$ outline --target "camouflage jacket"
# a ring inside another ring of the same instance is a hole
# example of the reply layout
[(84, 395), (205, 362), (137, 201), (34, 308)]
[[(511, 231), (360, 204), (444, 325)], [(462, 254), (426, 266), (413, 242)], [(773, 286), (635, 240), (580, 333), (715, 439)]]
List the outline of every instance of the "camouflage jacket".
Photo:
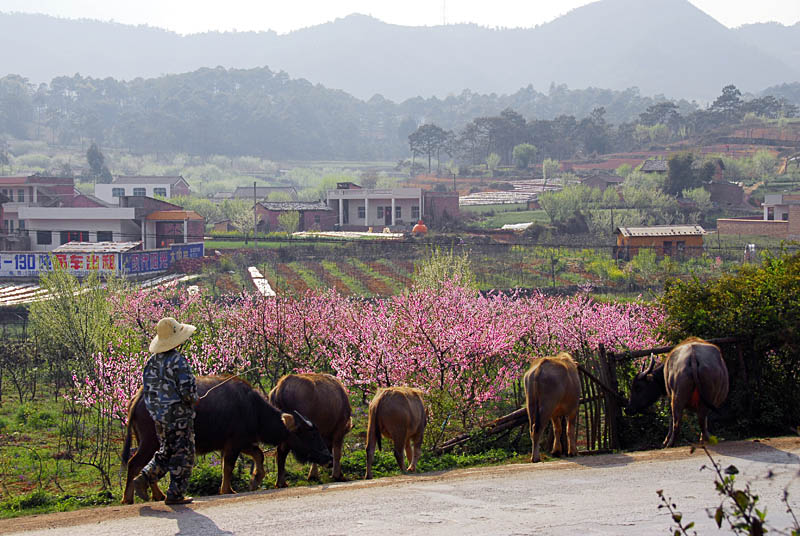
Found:
[(164, 422), (171, 407), (176, 404), (183, 404), (191, 408), (198, 398), (195, 378), (187, 361), (179, 352), (173, 349), (167, 352), (151, 355), (143, 368), (143, 397), (147, 408), (154, 420)]

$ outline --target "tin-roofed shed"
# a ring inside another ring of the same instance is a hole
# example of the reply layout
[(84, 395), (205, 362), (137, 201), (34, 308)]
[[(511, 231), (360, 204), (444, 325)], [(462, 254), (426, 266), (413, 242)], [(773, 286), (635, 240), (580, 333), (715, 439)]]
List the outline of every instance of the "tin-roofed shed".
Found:
[(617, 245), (615, 249), (615, 258), (629, 260), (638, 253), (639, 249), (649, 248), (654, 249), (658, 256), (701, 256), (703, 251), (703, 238), (705, 231), (700, 225), (666, 225), (662, 226), (640, 227), (619, 227), (615, 232), (617, 236)]

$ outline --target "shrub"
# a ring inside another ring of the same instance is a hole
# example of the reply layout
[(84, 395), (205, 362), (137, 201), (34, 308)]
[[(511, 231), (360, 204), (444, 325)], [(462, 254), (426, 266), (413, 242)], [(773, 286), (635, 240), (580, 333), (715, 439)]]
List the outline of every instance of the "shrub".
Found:
[(735, 336), (741, 339), (736, 352), (724, 352), (729, 371), (731, 387), (726, 415), (730, 415), (729, 424), (738, 435), (782, 433), (787, 432), (787, 426), (796, 427), (800, 420), (800, 287), (797, 283), (800, 273), (800, 253), (790, 254), (783, 253), (778, 257), (765, 254), (762, 266), (745, 265), (733, 274), (725, 275), (716, 281), (701, 281), (697, 278), (687, 281), (671, 280), (667, 282), (661, 302), (668, 316), (665, 331), (666, 338), (677, 341), (691, 335), (707, 338)]

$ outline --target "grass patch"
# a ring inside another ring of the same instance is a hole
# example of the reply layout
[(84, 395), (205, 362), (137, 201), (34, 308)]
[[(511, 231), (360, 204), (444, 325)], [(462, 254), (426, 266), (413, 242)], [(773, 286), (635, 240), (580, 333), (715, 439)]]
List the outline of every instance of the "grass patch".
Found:
[(500, 228), (504, 225), (511, 224), (526, 223), (531, 222), (535, 223), (550, 224), (550, 219), (544, 210), (535, 210), (529, 211), (528, 210), (516, 212), (500, 212), (486, 218), (478, 222), (478, 226), (484, 228)]
[(505, 204), (473, 205), (460, 206), (459, 210), (463, 212), (482, 215), (499, 212), (524, 211), (528, 208), (526, 203), (507, 203)]

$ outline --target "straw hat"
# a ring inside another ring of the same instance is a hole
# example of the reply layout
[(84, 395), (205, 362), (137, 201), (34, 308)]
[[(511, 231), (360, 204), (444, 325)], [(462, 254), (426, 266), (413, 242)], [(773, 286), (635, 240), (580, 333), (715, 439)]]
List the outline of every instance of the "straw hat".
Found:
[(152, 354), (162, 353), (175, 348), (190, 338), (190, 337), (196, 329), (194, 325), (180, 323), (175, 319), (171, 317), (161, 318), (156, 327), (156, 335), (151, 342), (149, 349)]

